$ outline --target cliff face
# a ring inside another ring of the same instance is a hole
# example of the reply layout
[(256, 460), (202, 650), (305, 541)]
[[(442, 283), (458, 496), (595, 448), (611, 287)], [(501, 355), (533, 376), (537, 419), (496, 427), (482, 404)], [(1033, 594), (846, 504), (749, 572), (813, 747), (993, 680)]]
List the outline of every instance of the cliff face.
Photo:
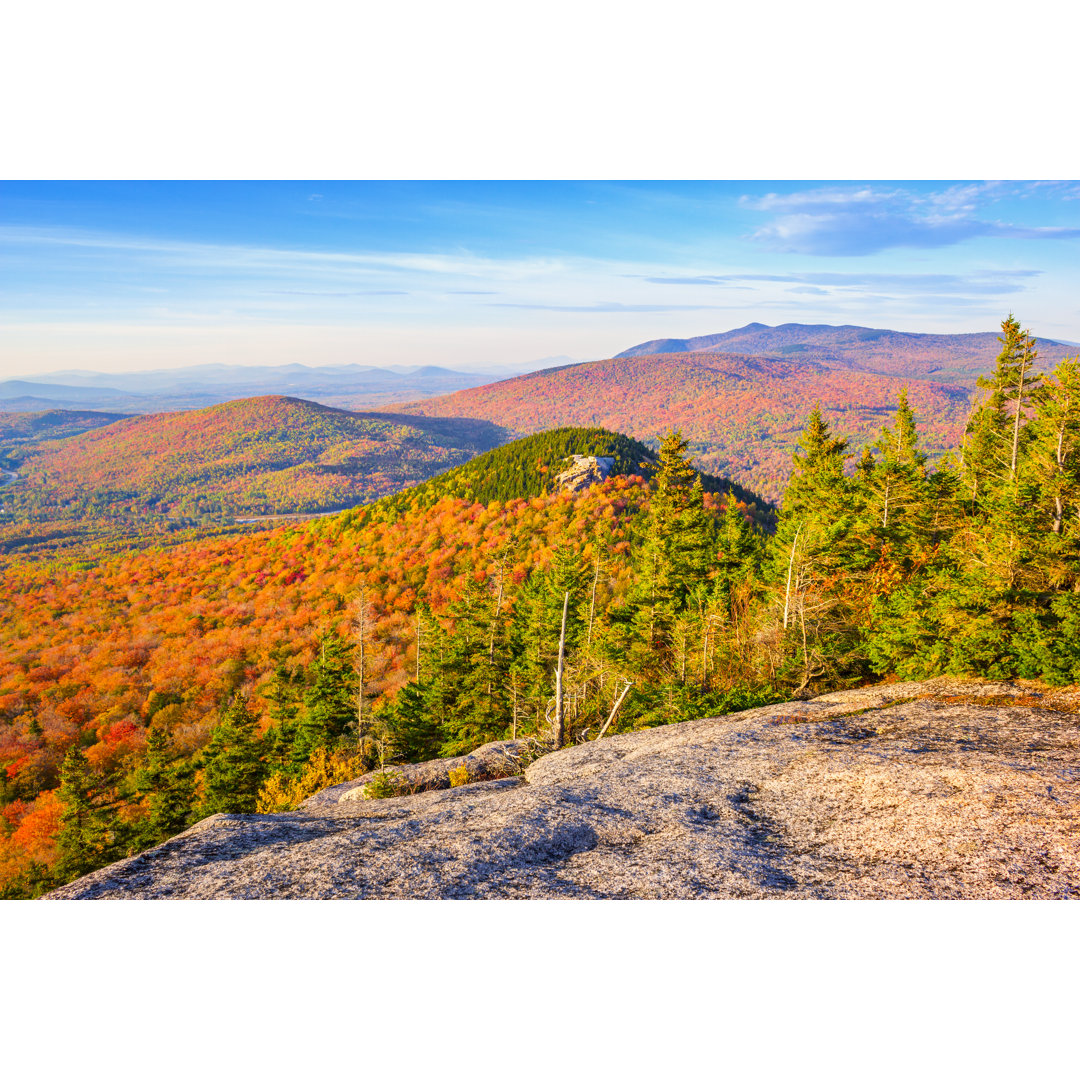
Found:
[(601, 483), (610, 475), (615, 463), (615, 457), (599, 457), (574, 454), (572, 462), (565, 470), (556, 476), (555, 481), (559, 490), (574, 492), (584, 491), (595, 484)]
[(50, 894), (50, 898), (725, 898), (1080, 898), (1080, 693), (1043, 693), (1009, 683), (935, 681), (874, 687), (609, 738), (546, 755), (527, 767), (523, 775), (385, 800), (344, 799), (330, 788), (293, 814), (216, 816), (148, 852), (102, 869)]

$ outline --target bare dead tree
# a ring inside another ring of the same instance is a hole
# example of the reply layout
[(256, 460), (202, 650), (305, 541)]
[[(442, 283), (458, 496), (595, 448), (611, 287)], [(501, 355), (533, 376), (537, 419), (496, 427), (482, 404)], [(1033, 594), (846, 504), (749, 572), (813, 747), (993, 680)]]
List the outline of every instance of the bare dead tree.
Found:
[(599, 542), (597, 540), (594, 567), (594, 576), (591, 588), (586, 645), (586, 653), (591, 647), (595, 610), (595, 601), (601, 562)]
[(797, 529), (795, 537), (792, 544), (789, 560), (783, 615), (783, 625), (784, 629), (788, 629), (789, 619), (790, 603), (792, 576), (797, 545), (802, 526), (801, 522)]
[(498, 579), (497, 600), (494, 614), (492, 619), (489, 640), (489, 663), (494, 663), (494, 651), (496, 627), (499, 618), (504, 597), (504, 591), (506, 564), (513, 550), (508, 547), (503, 552), (498, 565)]
[(357, 696), (357, 737), (358, 745), (362, 751), (365, 732), (365, 708), (367, 665), (367, 651), (371, 630), (374, 622), (368, 600), (367, 585), (361, 584), (359, 591), (352, 601), (352, 614), (351, 625), (358, 642), (358, 657), (355, 668), (358, 677)]
[(615, 702), (611, 711), (607, 719), (597, 735), (597, 739), (602, 738), (615, 718), (623, 701), (633, 684), (627, 681)]
[(417, 609), (416, 634), (416, 672), (415, 676), (416, 682), (419, 686), (420, 681), (421, 665), (422, 621), (422, 613), (419, 607)]
[(560, 749), (563, 745), (565, 737), (565, 725), (563, 695), (563, 678), (565, 655), (565, 641), (569, 594), (567, 590), (564, 598), (556, 674), (555, 707), (555, 749)]

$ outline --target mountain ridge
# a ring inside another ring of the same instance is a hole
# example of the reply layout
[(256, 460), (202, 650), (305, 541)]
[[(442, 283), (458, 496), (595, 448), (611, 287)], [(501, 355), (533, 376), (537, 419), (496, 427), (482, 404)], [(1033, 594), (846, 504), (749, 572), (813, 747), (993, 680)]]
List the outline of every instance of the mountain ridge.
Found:
[(680, 428), (701, 470), (726, 477), (777, 503), (792, 467), (790, 457), (812, 407), (819, 401), (827, 418), (841, 424), (856, 450), (873, 439), (895, 409), (898, 394), (906, 385), (920, 424), (924, 448), (935, 458), (957, 442), (968, 412), (968, 390), (958, 384), (927, 379), (915, 380), (874, 372), (851, 372), (809, 357), (789, 358), (706, 352), (621, 357), (541, 371), (436, 398), (391, 407), (391, 412), (412, 415), (470, 417), (495, 421), (521, 435), (561, 427), (597, 427), (622, 432), (655, 448), (666, 429)]
[[(848, 325), (786, 323), (775, 326), (754, 322), (730, 331), (681, 339), (669, 338), (647, 341), (618, 353), (616, 359), (658, 354), (719, 352), (787, 358), (803, 357), (832, 367), (925, 379), (935, 374), (938, 381), (954, 381), (972, 387), (978, 374), (989, 368), (1000, 349), (997, 332), (975, 332), (960, 334), (933, 334)], [(1069, 344), (1039, 338), (1040, 358), (1046, 361), (1059, 359), (1068, 353)]]

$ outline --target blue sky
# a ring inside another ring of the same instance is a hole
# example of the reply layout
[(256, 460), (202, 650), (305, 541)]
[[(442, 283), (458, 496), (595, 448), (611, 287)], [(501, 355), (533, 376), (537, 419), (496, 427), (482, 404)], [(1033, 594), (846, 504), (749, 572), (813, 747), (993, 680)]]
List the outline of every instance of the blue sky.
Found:
[(598, 359), (650, 338), (712, 333), (754, 322), (852, 323), (903, 330), (957, 332), (995, 329), (1010, 309), (1038, 335), (1080, 341), (1080, 182), (887, 182), (313, 182), (0, 183), (0, 375), (11, 377), (69, 368), (115, 371), (216, 362), (432, 364), (473, 369), (523, 368), (550, 356)]

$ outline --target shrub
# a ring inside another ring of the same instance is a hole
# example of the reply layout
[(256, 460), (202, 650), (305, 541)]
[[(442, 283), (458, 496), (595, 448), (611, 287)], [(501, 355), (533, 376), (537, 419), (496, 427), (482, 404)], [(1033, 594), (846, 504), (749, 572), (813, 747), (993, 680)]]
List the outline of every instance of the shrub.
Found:
[(265, 782), (259, 792), (256, 809), (260, 813), (275, 813), (293, 810), (308, 797), (325, 788), (353, 779), (363, 768), (359, 755), (355, 749), (329, 751), (325, 746), (316, 749), (298, 777), (290, 777), (282, 773), (276, 774)]
[(390, 770), (383, 770), (375, 774), (373, 779), (364, 786), (363, 792), (366, 799), (392, 798), (409, 793), (404, 777), (398, 772)]

